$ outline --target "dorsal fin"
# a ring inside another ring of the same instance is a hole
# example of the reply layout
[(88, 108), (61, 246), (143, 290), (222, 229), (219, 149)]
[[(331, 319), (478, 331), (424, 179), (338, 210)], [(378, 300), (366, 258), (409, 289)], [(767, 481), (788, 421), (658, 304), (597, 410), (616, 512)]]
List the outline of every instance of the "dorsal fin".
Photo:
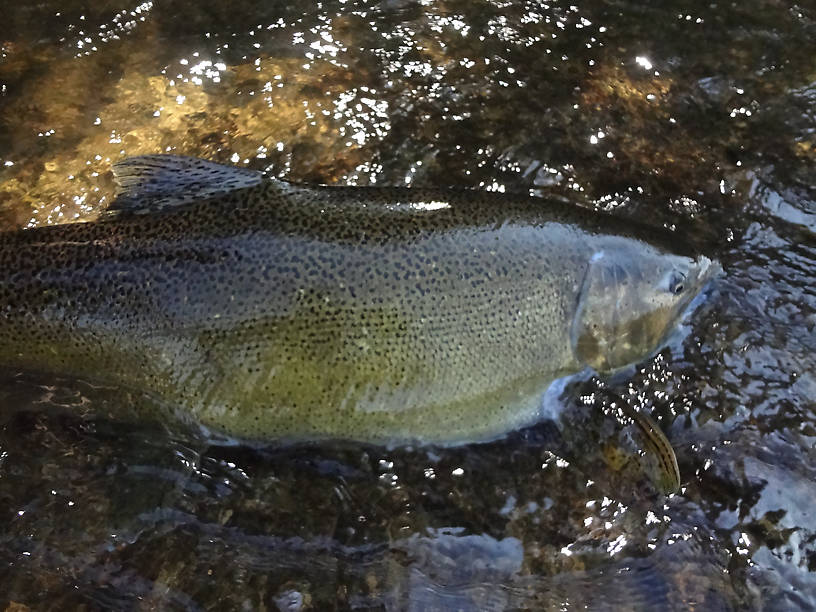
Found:
[(132, 157), (113, 164), (114, 178), (118, 186), (117, 199), (108, 207), (110, 211), (151, 212), (257, 185), (264, 180), (263, 174), (253, 170), (238, 168), (191, 157), (162, 154)]

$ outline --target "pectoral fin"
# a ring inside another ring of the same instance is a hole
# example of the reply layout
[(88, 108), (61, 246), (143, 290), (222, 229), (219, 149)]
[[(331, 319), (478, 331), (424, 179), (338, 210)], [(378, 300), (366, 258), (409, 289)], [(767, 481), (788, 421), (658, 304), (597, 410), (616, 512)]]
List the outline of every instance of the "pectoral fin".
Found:
[(651, 417), (643, 412), (631, 408), (626, 402), (622, 400), (621, 407), (626, 416), (632, 419), (643, 435), (644, 442), (657, 461), (658, 467), (657, 484), (663, 493), (668, 494), (678, 492), (681, 484), (679, 468), (674, 450), (663, 432)]

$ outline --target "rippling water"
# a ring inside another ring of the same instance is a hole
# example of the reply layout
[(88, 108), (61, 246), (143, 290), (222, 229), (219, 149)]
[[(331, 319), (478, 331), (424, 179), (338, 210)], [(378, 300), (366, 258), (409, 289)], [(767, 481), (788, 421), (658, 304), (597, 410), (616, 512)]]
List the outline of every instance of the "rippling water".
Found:
[[(258, 449), (210, 446), (192, 435), (122, 417), (121, 397), (81, 381), (7, 373), (0, 380), (0, 603), (9, 609), (370, 609), (417, 610), (594, 609), (813, 609), (816, 605), (816, 405), (816, 239), (816, 11), (810, 4), (677, 2), (654, 7), (635, 2), (337, 0), (319, 3), (103, 0), (93, 3), (47, 0), (6, 10), (0, 29), (0, 227), (6, 229), (94, 218), (113, 198), (111, 163), (127, 155), (173, 151), (265, 170), (289, 180), (338, 184), (444, 185), (545, 195), (664, 224), (715, 245), (725, 272), (689, 321), (687, 333), (630, 377), (605, 388), (597, 380), (577, 381), (561, 397), (567, 408), (563, 430), (547, 422), (494, 443), (458, 448), (389, 449), (341, 444)], [(677, 452), (684, 486), (679, 494), (663, 498), (642, 478), (636, 430), (614, 417), (621, 398), (657, 417)]]

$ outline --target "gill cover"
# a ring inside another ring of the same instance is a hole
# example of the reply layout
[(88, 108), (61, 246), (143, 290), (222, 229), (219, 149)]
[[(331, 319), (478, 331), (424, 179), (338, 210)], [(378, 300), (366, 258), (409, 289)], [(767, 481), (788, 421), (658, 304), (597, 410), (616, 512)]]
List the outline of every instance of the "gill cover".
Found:
[(579, 361), (603, 373), (612, 371), (637, 362), (653, 353), (677, 323), (685, 308), (707, 279), (711, 261), (703, 257), (696, 261), (691, 258), (667, 254), (642, 244), (639, 248), (611, 248), (596, 252), (590, 261), (580, 291), (571, 331), (571, 341), (574, 354)]

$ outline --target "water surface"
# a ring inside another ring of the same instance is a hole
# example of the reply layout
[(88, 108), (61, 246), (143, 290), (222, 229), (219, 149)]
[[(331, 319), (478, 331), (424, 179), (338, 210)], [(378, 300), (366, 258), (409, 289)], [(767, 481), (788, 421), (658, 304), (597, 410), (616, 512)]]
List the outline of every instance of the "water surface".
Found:
[[(680, 2), (653, 7), (638, 2), (430, 1), (231, 2), (46, 0), (5, 10), (0, 32), (0, 229), (94, 219), (113, 199), (111, 163), (128, 155), (171, 151), (254, 168), (295, 181), (358, 185), (426, 185), (523, 192), (616, 211), (709, 245), (725, 271), (688, 322), (686, 333), (630, 376), (605, 387), (596, 380), (579, 381), (565, 390), (563, 429), (549, 421), (491, 444), (446, 448), (386, 449), (348, 443), (254, 448), (214, 446), (188, 432), (130, 419), (117, 394), (82, 381), (5, 371), (0, 379), (0, 604), (40, 609), (495, 610), (520, 609), (813, 609), (816, 605), (816, 413), (816, 282), (816, 10), (811, 4)], [(676, 450), (684, 484), (679, 495), (661, 496), (645, 475), (638, 432), (618, 413), (621, 400), (656, 417)]]

